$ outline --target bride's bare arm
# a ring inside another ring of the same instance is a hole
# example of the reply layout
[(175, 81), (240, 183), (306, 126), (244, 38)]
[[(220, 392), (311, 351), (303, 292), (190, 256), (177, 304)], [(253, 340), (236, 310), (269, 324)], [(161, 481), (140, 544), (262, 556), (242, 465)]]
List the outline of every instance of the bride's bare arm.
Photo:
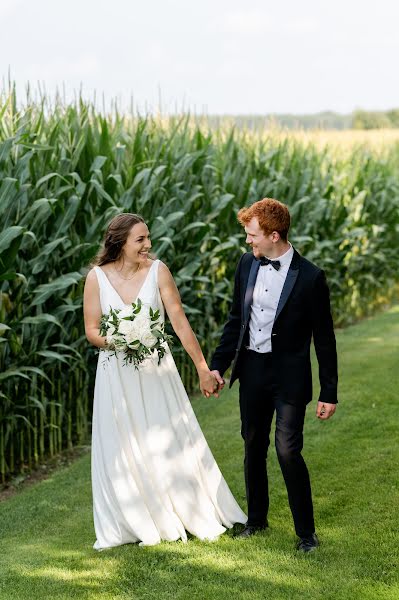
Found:
[(97, 277), (93, 268), (88, 274), (86, 279), (84, 291), (83, 302), (85, 333), (87, 338), (90, 343), (99, 348), (104, 348), (106, 344), (106, 338), (99, 335), (99, 327), (102, 314), (99, 295), (99, 287)]
[(172, 276), (167, 266), (161, 262), (159, 266), (159, 276), (158, 278), (161, 297), (172, 326), (176, 334), (179, 338), (183, 346), (193, 361), (199, 375), (201, 390), (207, 397), (217, 389), (217, 383), (214, 377), (210, 372), (197, 339), (191, 327), (183, 309), (179, 292)]

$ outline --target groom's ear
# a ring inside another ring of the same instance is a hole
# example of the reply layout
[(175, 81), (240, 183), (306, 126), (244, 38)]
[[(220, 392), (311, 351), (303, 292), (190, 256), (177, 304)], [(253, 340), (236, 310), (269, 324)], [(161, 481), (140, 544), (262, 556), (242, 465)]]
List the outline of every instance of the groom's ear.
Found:
[(277, 243), (280, 239), (281, 241), (281, 236), (279, 232), (275, 231), (273, 231), (270, 235), (271, 240), (273, 243)]

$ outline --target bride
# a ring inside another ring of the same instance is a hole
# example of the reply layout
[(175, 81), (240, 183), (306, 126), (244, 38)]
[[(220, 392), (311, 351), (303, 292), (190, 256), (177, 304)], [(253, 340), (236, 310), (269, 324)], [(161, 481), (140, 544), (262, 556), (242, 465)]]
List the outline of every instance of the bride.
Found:
[(198, 373), (202, 393), (206, 396), (217, 392), (217, 383), (209, 370), (198, 342), (185, 315), (174, 280), (167, 266), (159, 260), (152, 260), (149, 255), (151, 244), (148, 227), (139, 215), (124, 213), (112, 218), (105, 235), (104, 246), (95, 259), (95, 266), (87, 275), (84, 294), (84, 315), (86, 336), (90, 343), (103, 350), (99, 356), (95, 384), (92, 429), (92, 484), (94, 521), (96, 541), (93, 547), (97, 550), (137, 542), (141, 545), (153, 545), (162, 541), (187, 540), (187, 531), (201, 539), (214, 539), (236, 523), (246, 523), (246, 517), (232, 495), (212, 455), (193, 411), (169, 349), (159, 363), (157, 358), (148, 358), (136, 369), (106, 349), (107, 339), (100, 335), (99, 325), (102, 314), (108, 313), (110, 308), (121, 309), (140, 299), (142, 303), (159, 310), (163, 319), (165, 309), (175, 332), (194, 363)]

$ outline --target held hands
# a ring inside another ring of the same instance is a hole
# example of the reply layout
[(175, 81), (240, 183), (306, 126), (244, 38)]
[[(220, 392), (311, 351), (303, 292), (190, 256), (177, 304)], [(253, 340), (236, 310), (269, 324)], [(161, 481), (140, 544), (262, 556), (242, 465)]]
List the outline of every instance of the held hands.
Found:
[(214, 396), (217, 397), (220, 395), (217, 393), (223, 389), (225, 385), (225, 381), (223, 377), (221, 376), (219, 371), (217, 370), (210, 371), (214, 376), (217, 382), (217, 389), (215, 394), (214, 392)]
[(316, 414), (317, 418), (321, 419), (322, 420), (326, 420), (330, 418), (335, 412), (336, 408), (336, 404), (327, 403), (318, 401)]
[(225, 383), (223, 379), (220, 375), (219, 371), (211, 371), (207, 370), (199, 373), (200, 384), (200, 388), (203, 395), (208, 399), (211, 394), (218, 398), (219, 394), (219, 390), (223, 389)]

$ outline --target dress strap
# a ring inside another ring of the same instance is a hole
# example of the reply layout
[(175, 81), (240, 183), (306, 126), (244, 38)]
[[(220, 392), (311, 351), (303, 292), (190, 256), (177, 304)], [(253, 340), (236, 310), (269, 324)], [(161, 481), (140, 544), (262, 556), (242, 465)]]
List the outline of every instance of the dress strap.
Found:
[(99, 286), (101, 288), (104, 283), (104, 278), (106, 277), (102, 270), (99, 266), (95, 266), (93, 267), (96, 274)]
[(159, 260), (161, 259), (156, 259), (153, 266), (155, 279), (156, 284), (158, 285), (158, 275), (159, 265), (161, 261)]
[(163, 320), (165, 317), (165, 313), (163, 304), (160, 292), (159, 283), (159, 266), (161, 261), (158, 258), (153, 265), (154, 271), (154, 277), (157, 295), (157, 301)]

